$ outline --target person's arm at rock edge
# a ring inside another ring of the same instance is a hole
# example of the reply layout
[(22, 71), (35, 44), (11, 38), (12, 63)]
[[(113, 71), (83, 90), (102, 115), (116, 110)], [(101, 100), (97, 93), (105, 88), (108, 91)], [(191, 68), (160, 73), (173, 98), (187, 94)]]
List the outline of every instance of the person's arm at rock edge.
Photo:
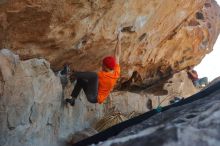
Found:
[(191, 70), (189, 70), (188, 73), (194, 78), (198, 78), (198, 77), (197, 73), (196, 73)]

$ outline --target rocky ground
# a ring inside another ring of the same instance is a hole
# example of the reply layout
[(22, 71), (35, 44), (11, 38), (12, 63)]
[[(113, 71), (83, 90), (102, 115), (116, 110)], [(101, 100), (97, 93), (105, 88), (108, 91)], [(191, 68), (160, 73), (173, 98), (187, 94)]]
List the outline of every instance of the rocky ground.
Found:
[(102, 146), (128, 146), (144, 145), (167, 146), (187, 146), (192, 145), (211, 146), (215, 146), (219, 145), (220, 139), (219, 135), (220, 135), (220, 99), (220, 89), (210, 95), (192, 103), (177, 107), (156, 115), (141, 123), (132, 127), (126, 129), (116, 136), (105, 142), (97, 145)]

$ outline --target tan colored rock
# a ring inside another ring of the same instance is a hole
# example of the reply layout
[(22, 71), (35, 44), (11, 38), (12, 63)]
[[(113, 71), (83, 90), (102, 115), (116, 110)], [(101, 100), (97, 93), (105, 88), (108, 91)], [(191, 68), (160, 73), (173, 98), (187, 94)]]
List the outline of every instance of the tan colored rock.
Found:
[(169, 95), (175, 96), (179, 96), (186, 97), (190, 96), (195, 93), (199, 91), (199, 89), (198, 89), (194, 86), (192, 81), (188, 77), (188, 75), (186, 71), (182, 71), (178, 73), (176, 73), (174, 74), (171, 79), (168, 80), (165, 84), (163, 88), (168, 91)]
[[(197, 89), (193, 84), (191, 80), (189, 79), (187, 74), (186, 71), (182, 71), (177, 73), (176, 73), (169, 78), (167, 79), (162, 80), (156, 84), (151, 87), (146, 89), (147, 90), (142, 91), (145, 95), (147, 98), (152, 100), (152, 104), (153, 108), (157, 108), (157, 107), (160, 103), (160, 106), (165, 106), (170, 104), (170, 100), (171, 100), (175, 97), (186, 98), (198, 92), (201, 89)], [(158, 98), (159, 96), (159, 100), (158, 102)]]
[(16, 1), (5, 0), (0, 3), (0, 47), (12, 48), (17, 53), (24, 59), (39, 57), (46, 58), (52, 64), (52, 68), (56, 70), (61, 68), (63, 64), (67, 63), (71, 64), (72, 69), (83, 71), (88, 70), (93, 71), (98, 69), (100, 65), (100, 61), (104, 56), (112, 53), (116, 42), (116, 34), (121, 27), (125, 35), (122, 41), (122, 56), (121, 60), (122, 68), (122, 82), (130, 78), (135, 70), (140, 76), (136, 82), (139, 85), (143, 83), (146, 84), (157, 81), (162, 76), (166, 76), (171, 70), (181, 70), (189, 65), (195, 65), (199, 63), (206, 54), (212, 51), (212, 48), (219, 33), (220, 27), (220, 23), (219, 19), (220, 11), (219, 7), (214, 0), (202, 0), (198, 1), (192, 0), (183, 0), (179, 1), (173, 0), (160, 1), (150, 0), (140, 0), (136, 1), (130, 0), (113, 1), (103, 0), (75, 0), (71, 1), (61, 0), (14, 0)]
[(129, 92), (125, 91), (119, 91), (117, 92), (113, 92), (111, 95), (111, 99), (109, 104), (111, 104), (111, 107), (115, 107), (116, 111), (118, 111), (124, 114), (124, 115), (128, 115), (133, 112), (138, 113), (143, 113), (147, 111), (148, 111), (147, 106), (147, 101), (148, 99), (143, 95), (136, 93)]
[(13, 75), (15, 66), (18, 64), (19, 60), (19, 59), (18, 55), (13, 54), (13, 53), (6, 49), (2, 49), (1, 51), (0, 49), (0, 68), (3, 82), (4, 81), (5, 81), (9, 80), (12, 76)]
[[(152, 108), (157, 108), (158, 104), (161, 103), (161, 106), (165, 106), (170, 104), (169, 100), (171, 100), (175, 97), (181, 97), (186, 98), (196, 93), (200, 90), (195, 87), (192, 82), (188, 77), (186, 71), (180, 71), (167, 78), (158, 82), (150, 87), (149, 87), (144, 90), (136, 91), (138, 93), (134, 93), (126, 91), (121, 91), (113, 92), (108, 100), (105, 106), (108, 110), (105, 111), (107, 111), (112, 108), (115, 108), (116, 111), (120, 112), (125, 115), (128, 115), (133, 112), (141, 114), (145, 112), (149, 111), (149, 100), (153, 101), (152, 102)], [(160, 101), (158, 103), (158, 96)]]
[(148, 100), (151, 99), (152, 101), (152, 108), (157, 108), (158, 104), (158, 97), (160, 98), (161, 106), (165, 106), (170, 104), (169, 101), (173, 99), (175, 97), (182, 97), (186, 98), (198, 92), (199, 90), (194, 86), (192, 82), (188, 77), (186, 71), (181, 71), (179, 72), (174, 74), (168, 78), (162, 80), (156, 84), (141, 91), (135, 91), (138, 93), (134, 93), (126, 91), (121, 91), (113, 92), (110, 96), (110, 97), (107, 101), (106, 107), (109, 109), (114, 107), (117, 111), (122, 113), (125, 115), (127, 115), (133, 112), (138, 113), (143, 113), (149, 110), (147, 106), (148, 106)]

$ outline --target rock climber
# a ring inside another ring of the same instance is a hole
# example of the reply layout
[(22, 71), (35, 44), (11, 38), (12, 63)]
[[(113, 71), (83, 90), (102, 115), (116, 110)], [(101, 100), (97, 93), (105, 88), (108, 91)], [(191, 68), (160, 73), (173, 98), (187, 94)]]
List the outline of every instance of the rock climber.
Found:
[(116, 44), (114, 56), (109, 56), (105, 57), (102, 61), (102, 70), (97, 73), (95, 72), (73, 72), (73, 73), (70, 78), (73, 79), (73, 77), (76, 81), (76, 84), (71, 94), (71, 98), (66, 99), (66, 102), (73, 106), (75, 105), (75, 101), (81, 90), (82, 89), (83, 89), (88, 101), (92, 103), (99, 103), (99, 104), (103, 103), (113, 89), (116, 83), (116, 82), (120, 75), (120, 70), (119, 61), (121, 53), (121, 39), (122, 35), (120, 31), (117, 37), (117, 42)]
[(192, 81), (195, 87), (199, 88), (203, 86), (201, 85), (205, 85), (205, 87), (208, 83), (208, 78), (207, 77), (199, 78), (198, 79), (198, 75), (197, 72), (192, 68), (194, 67), (187, 67), (187, 70), (188, 76)]

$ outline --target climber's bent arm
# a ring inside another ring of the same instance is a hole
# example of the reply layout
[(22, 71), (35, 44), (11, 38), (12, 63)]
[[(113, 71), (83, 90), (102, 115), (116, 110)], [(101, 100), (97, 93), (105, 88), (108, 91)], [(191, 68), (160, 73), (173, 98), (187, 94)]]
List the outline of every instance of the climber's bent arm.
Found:
[(118, 40), (115, 48), (115, 55), (116, 63), (119, 64), (119, 62), (121, 54), (121, 33), (119, 33), (117, 37)]

